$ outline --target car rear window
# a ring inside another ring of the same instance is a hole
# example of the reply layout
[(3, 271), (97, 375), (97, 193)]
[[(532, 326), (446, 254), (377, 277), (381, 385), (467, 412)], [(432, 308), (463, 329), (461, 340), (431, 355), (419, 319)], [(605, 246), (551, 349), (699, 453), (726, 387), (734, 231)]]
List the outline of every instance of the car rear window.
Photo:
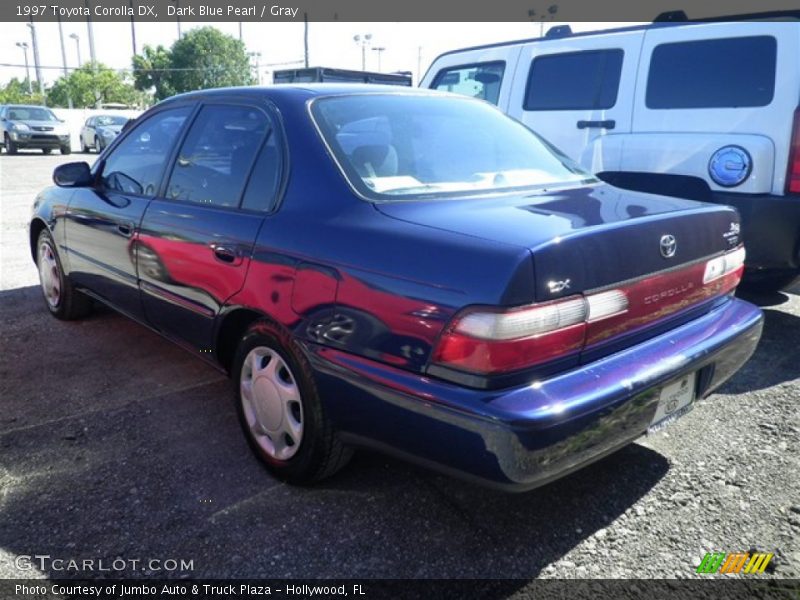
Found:
[(322, 135), (347, 179), (362, 197), (377, 200), (447, 197), (515, 189), (548, 188), (594, 181), (593, 177), (556, 151), (527, 128), (487, 103), (453, 95), (383, 94), (356, 94), (320, 98), (312, 103), (312, 113)]
[(523, 108), (529, 111), (560, 110), (587, 110), (612, 108), (616, 103), (624, 54), (622, 49), (604, 49), (537, 56), (532, 62), (529, 74)]
[(496, 105), (498, 102), (502, 80), (505, 68), (505, 62), (497, 61), (446, 68), (440, 70), (432, 84), (431, 89), (446, 91), (483, 99)]
[(703, 40), (663, 44), (656, 47), (652, 52), (646, 95), (646, 107), (653, 109), (757, 107), (769, 105), (774, 97), (777, 45), (775, 38), (770, 36), (746, 37)]

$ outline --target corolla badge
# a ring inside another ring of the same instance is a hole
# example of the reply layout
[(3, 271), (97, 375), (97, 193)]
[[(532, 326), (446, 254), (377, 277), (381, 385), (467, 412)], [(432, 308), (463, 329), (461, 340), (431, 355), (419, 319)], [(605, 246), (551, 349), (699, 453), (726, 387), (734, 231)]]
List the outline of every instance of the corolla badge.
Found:
[(727, 145), (717, 150), (711, 157), (708, 167), (708, 171), (712, 180), (719, 185), (725, 187), (734, 187), (739, 185), (745, 181), (749, 176), (752, 170), (752, 159), (747, 150), (739, 146), (731, 145)]
[(660, 251), (661, 255), (665, 258), (670, 258), (674, 256), (676, 252), (677, 248), (677, 242), (675, 236), (670, 234), (666, 234), (661, 237), (660, 242)]

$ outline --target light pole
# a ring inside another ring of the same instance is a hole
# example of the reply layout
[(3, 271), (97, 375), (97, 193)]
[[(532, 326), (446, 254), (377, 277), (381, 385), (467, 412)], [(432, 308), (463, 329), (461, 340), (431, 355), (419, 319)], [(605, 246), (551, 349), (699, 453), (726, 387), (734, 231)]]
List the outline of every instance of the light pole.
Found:
[(76, 45), (77, 57), (77, 66), (79, 69), (82, 63), (81, 58), (80, 42), (80, 38), (78, 34), (72, 33), (69, 37), (75, 40)]
[(177, 28), (178, 40), (180, 40), (182, 36), (181, 28), (180, 15), (179, 17), (180, 9), (180, 0), (168, 0), (172, 3), (176, 5), (176, 16)]
[(386, 50), (386, 48), (384, 47), (373, 47), (372, 50), (376, 52), (377, 52), (378, 60), (378, 72), (382, 71), (381, 70), (381, 58), (382, 52)]
[(24, 53), (24, 60), (26, 72), (26, 78), (29, 96), (33, 93), (32, 87), (32, 83), (30, 78), (30, 74), (28, 58), (27, 52), (29, 45), (25, 42), (17, 42), (16, 45), (22, 49)]
[(372, 34), (369, 33), (365, 34), (358, 34), (353, 37), (354, 43), (361, 45), (362, 61), (362, 71), (366, 71), (366, 49), (370, 42), (372, 38)]
[(39, 92), (44, 100), (44, 87), (39, 58), (38, 44), (35, 26), (32, 21), (26, 25), (30, 28), (31, 33), (34, 63), (35, 71), (37, 79)]

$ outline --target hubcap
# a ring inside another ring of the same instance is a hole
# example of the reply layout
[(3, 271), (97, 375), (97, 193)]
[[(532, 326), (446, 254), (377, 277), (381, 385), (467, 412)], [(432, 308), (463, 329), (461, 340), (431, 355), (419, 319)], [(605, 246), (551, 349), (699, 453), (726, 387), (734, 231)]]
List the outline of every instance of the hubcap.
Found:
[(61, 282), (60, 272), (54, 251), (49, 243), (43, 242), (39, 247), (39, 258), (38, 262), (41, 286), (46, 300), (52, 308), (57, 308), (60, 302)]
[(281, 460), (288, 460), (297, 453), (302, 440), (304, 425), (303, 408), (299, 389), (294, 376), (286, 363), (277, 352), (267, 347), (259, 346), (250, 351), (245, 359), (240, 378), (240, 389), (243, 412), (249, 429), (255, 441), (269, 456)]

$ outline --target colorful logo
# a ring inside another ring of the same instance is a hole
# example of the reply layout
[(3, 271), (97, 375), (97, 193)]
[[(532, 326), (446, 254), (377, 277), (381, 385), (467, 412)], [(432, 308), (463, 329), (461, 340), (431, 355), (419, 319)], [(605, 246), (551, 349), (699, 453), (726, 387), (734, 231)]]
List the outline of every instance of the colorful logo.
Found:
[(697, 573), (707, 574), (714, 573), (730, 574), (732, 573), (759, 574), (764, 572), (775, 554), (771, 553), (752, 553), (748, 552), (736, 553), (719, 553), (707, 553), (696, 570)]

